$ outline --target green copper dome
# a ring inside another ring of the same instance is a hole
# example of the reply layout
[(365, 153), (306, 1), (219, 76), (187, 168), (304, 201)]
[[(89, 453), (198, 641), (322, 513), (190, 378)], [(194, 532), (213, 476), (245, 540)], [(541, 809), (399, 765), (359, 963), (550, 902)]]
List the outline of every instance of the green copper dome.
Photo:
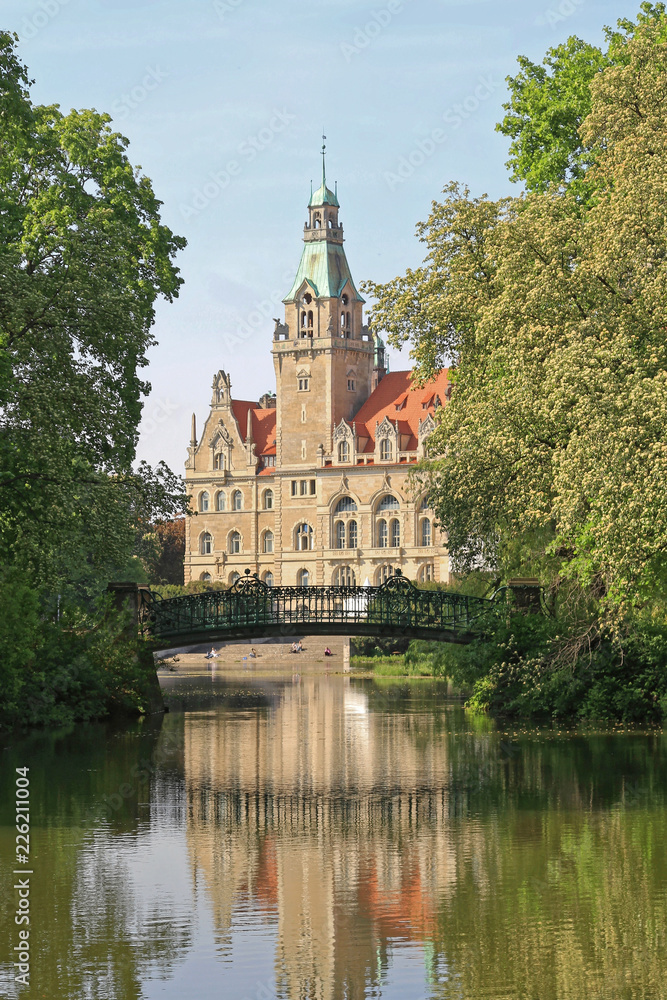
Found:
[(335, 207), (340, 207), (336, 194), (327, 187), (324, 179), (322, 185), (311, 196), (308, 207), (310, 208), (323, 206), (327, 205)]
[(294, 301), (299, 290), (305, 279), (310, 284), (316, 298), (336, 298), (341, 295), (344, 287), (349, 282), (352, 298), (362, 302), (366, 301), (359, 295), (353, 282), (343, 246), (324, 239), (305, 243), (300, 263), (292, 287), (283, 301), (287, 302)]

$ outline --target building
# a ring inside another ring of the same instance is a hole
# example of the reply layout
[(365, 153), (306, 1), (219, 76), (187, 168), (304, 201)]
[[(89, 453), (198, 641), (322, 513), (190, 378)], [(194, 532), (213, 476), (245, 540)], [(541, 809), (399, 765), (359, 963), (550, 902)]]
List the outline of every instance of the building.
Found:
[(214, 376), (209, 416), (198, 439), (194, 414), (185, 480), (197, 514), (186, 525), (185, 580), (217, 580), (232, 584), (247, 568), (270, 585), (331, 585), (380, 584), (399, 568), (409, 579), (446, 581), (450, 575), (446, 539), (436, 525), (426, 497), (415, 494), (408, 478), (434, 425), (435, 410), (449, 398), (448, 370), (426, 387), (414, 387), (408, 371), (388, 372), (383, 342), (363, 323), (363, 300), (354, 284), (345, 254), (337, 194), (327, 187), (323, 160), (322, 185), (310, 198), (301, 259), (292, 286), (285, 298), (285, 322), (275, 321), (272, 349), (276, 378), (276, 396), (266, 395), (257, 402), (233, 399), (230, 376), (222, 369)]

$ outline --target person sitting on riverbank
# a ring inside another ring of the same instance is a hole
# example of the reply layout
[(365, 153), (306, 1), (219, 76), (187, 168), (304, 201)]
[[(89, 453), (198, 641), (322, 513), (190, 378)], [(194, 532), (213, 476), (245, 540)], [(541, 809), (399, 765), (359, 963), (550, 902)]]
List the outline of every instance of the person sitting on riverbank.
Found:
[(211, 651), (205, 654), (205, 658), (209, 659), (213, 658), (217, 658), (219, 656), (219, 652), (217, 652), (212, 646)]
[(250, 657), (253, 658), (257, 658), (257, 653), (254, 647), (251, 648)]
[(324, 653), (325, 656), (328, 657), (333, 655), (332, 652), (329, 647), (326, 647)]

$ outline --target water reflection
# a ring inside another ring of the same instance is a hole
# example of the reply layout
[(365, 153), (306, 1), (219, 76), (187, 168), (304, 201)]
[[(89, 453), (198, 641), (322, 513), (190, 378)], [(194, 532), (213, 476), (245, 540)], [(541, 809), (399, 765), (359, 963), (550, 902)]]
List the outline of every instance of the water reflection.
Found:
[[(341, 676), (258, 676), (169, 676), (170, 716), (125, 729), (86, 727), (69, 736), (37, 737), (2, 754), (2, 879), (9, 885), (14, 833), (10, 806), (14, 767), (29, 764), (33, 769), (36, 938), (33, 986), (21, 996), (135, 998), (169, 997), (352, 1000), (363, 997), (568, 1000), (664, 997), (667, 978), (667, 744), (662, 733), (497, 730), (488, 720), (470, 718), (433, 683), (372, 683)], [(13, 937), (10, 898), (0, 907), (0, 928), (6, 941)], [(16, 997), (7, 963), (0, 967), (0, 992)]]
[(392, 978), (392, 955), (400, 948), (418, 954), (421, 965), (405, 995), (563, 998), (589, 996), (640, 996), (637, 987), (658, 990), (667, 969), (665, 939), (665, 745), (662, 735), (491, 734), (486, 722), (475, 732), (458, 707), (433, 705), (433, 685), (366, 690), (351, 680), (309, 677), (279, 690), (267, 683), (263, 689), (271, 708), (183, 717), (188, 850), (193, 868), (204, 872), (220, 942), (231, 942), (237, 912), (274, 915), (278, 922), (275, 967), (279, 997), (364, 997)]

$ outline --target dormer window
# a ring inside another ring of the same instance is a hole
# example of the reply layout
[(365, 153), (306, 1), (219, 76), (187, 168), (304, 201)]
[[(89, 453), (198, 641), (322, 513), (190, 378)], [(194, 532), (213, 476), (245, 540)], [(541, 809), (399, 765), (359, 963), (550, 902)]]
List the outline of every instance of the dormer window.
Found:
[(386, 438), (381, 441), (380, 450), (380, 459), (383, 461), (391, 461), (393, 458), (393, 451), (392, 442)]

